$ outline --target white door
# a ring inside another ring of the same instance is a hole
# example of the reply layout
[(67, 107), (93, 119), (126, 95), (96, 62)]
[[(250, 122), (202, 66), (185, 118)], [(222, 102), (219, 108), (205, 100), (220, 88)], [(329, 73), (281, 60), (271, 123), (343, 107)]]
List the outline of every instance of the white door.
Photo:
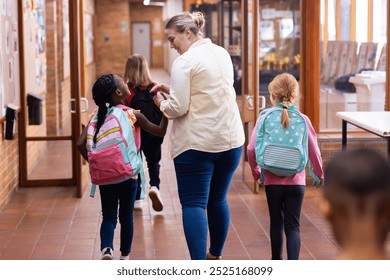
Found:
[(141, 22), (137, 23), (133, 23), (132, 26), (132, 36), (133, 54), (140, 54), (144, 55), (148, 62), (149, 66), (152, 66), (151, 61), (151, 59), (150, 48), (151, 44), (150, 23), (146, 22)]

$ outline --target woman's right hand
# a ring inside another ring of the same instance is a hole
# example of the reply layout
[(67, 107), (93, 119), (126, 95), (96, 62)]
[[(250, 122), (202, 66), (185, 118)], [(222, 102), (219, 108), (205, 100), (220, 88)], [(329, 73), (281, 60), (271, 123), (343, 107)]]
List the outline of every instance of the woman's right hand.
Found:
[(162, 83), (160, 84), (156, 84), (156, 85), (152, 87), (150, 91), (153, 93), (156, 93), (160, 91), (164, 93), (169, 94), (169, 90), (170, 90), (169, 86)]
[(158, 108), (160, 108), (161, 102), (168, 99), (167, 98), (164, 94), (165, 93), (163, 93), (159, 91), (160, 92), (158, 92), (153, 96), (153, 100), (155, 104)]

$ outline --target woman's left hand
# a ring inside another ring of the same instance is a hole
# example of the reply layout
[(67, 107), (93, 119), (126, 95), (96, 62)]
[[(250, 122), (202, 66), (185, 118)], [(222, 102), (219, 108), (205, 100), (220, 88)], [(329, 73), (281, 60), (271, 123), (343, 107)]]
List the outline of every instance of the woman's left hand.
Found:
[(168, 86), (164, 84), (156, 84), (156, 85), (152, 87), (150, 91), (153, 93), (154, 92), (160, 92), (160, 91), (165, 93), (168, 94), (169, 94), (169, 90), (170, 90), (169, 86)]

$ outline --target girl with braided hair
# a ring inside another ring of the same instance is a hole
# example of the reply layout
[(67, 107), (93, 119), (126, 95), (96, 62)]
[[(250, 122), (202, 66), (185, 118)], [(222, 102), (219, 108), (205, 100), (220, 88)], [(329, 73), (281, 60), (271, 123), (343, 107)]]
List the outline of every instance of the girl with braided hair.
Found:
[[(306, 182), (306, 177), (305, 170), (290, 176), (281, 177), (265, 170), (264, 175), (264, 183), (270, 217), (270, 232), (272, 259), (278, 260), (282, 260), (283, 242), (283, 238), (284, 232), (286, 236), (287, 258), (290, 260), (299, 259), (300, 247), (300, 216)], [(284, 73), (276, 76), (269, 85), (270, 99), (273, 106), (281, 106), (283, 109), (280, 119), (282, 128), (287, 128), (290, 124), (290, 119), (288, 107), (293, 106), (295, 101), (298, 96), (299, 85), (295, 77), (288, 73)], [(314, 172), (321, 181), (323, 180), (323, 174), (321, 154), (318, 145), (315, 131), (308, 117), (299, 112), (305, 120), (308, 131), (308, 155)], [(252, 132), (250, 141), (247, 150), (248, 158), (253, 177), (259, 181), (261, 171), (256, 161), (255, 151), (257, 128), (263, 116), (260, 115)]]
[[(137, 178), (130, 178), (130, 179), (120, 183), (99, 186), (102, 210), (102, 221), (100, 231), (102, 258), (103, 260), (113, 260), (113, 247), (114, 232), (117, 222), (118, 215), (121, 227), (120, 234), (120, 248), (121, 254), (120, 259), (125, 260), (129, 258), (133, 236), (133, 211), (137, 188)], [(92, 91), (93, 99), (98, 107), (97, 114), (98, 119), (96, 132), (93, 139), (96, 143), (96, 137), (107, 116), (108, 108), (115, 106), (124, 110), (130, 120), (125, 123), (121, 123), (121, 126), (129, 125), (135, 134), (136, 143), (139, 138), (139, 127), (154, 135), (163, 137), (166, 132), (168, 121), (164, 116), (158, 126), (148, 121), (146, 117), (141, 113), (124, 106), (126, 98), (130, 95), (129, 89), (123, 80), (118, 75), (109, 74), (99, 77), (93, 86)], [(88, 161), (88, 153), (86, 147), (87, 128), (85, 128), (80, 137), (77, 144), (79, 150), (84, 159)]]

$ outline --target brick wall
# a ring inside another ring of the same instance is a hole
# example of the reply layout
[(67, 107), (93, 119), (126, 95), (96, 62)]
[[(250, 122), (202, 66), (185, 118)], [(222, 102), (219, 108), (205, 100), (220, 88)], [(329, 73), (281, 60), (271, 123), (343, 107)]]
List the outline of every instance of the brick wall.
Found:
[[(378, 136), (371, 134), (363, 132), (353, 133), (348, 134), (347, 139), (347, 149), (354, 149), (364, 147), (374, 149), (381, 153), (385, 157), (387, 157), (387, 140)], [(318, 134), (318, 142), (323, 162), (324, 171), (328, 163), (336, 154), (342, 151), (342, 142), (340, 134)], [(309, 175), (308, 168), (306, 173), (307, 177), (306, 179), (307, 186), (313, 185), (313, 179)]]
[[(347, 149), (352, 149), (362, 147), (372, 148), (378, 151), (382, 154), (387, 157), (387, 141), (381, 137), (377, 136), (367, 133), (350, 133), (347, 137)], [(334, 157), (336, 153), (340, 152), (342, 150), (341, 137), (338, 133), (338, 135), (319, 135), (318, 141), (322, 156), (324, 169), (325, 168), (330, 159)]]
[(123, 74), (125, 61), (130, 54), (129, 7), (128, 1), (97, 0), (96, 3), (96, 30), (95, 34), (96, 66), (97, 76), (108, 73), (114, 73), (122, 76)]
[[(18, 130), (18, 122), (15, 122), (15, 138), (12, 140), (4, 140), (4, 134), (2, 133), (0, 140), (0, 210), (8, 203), (12, 196), (17, 190), (19, 185), (19, 155), (18, 153), (19, 149), (18, 145), (19, 141), (17, 132)], [(0, 128), (5, 131), (6, 122), (0, 124)]]
[[(351, 149), (365, 147), (374, 149), (380, 152), (383, 156), (387, 157), (387, 141), (380, 137), (367, 133), (352, 133), (347, 135), (347, 149)], [(318, 142), (323, 162), (324, 171), (330, 159), (334, 157), (338, 153), (342, 151), (342, 142), (340, 134), (318, 134)], [(306, 181), (308, 186), (313, 184), (313, 179), (309, 175), (308, 169), (306, 173), (307, 176)]]

